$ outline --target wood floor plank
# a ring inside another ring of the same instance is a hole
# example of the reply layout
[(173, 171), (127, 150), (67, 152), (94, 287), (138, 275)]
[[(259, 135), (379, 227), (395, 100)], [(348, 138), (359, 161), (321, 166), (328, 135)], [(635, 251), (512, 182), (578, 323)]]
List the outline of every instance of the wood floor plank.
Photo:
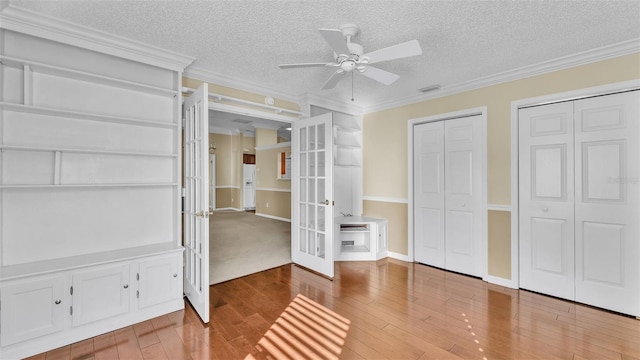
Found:
[(70, 360), (90, 360), (94, 359), (94, 338), (89, 339), (72, 344), (70, 348)]
[(94, 360), (103, 360), (118, 359), (118, 354), (114, 332), (110, 332), (105, 334), (98, 336), (94, 338)]
[(204, 324), (187, 301), (185, 309), (93, 338), (93, 351), (84, 346), (68, 346), (37, 356), (32, 360), (70, 359), (76, 354), (83, 358), (100, 360), (111, 359), (243, 359), (248, 356), (258, 359), (267, 359), (257, 344), (295, 297), (300, 294), (349, 320), (350, 326), (341, 349), (341, 359), (531, 359), (558, 360), (605, 359), (640, 360), (640, 321), (635, 319), (588, 306), (527, 291), (511, 289), (486, 283), (479, 279), (423, 265), (408, 263), (392, 259), (385, 259), (375, 262), (336, 262), (335, 280), (331, 281), (292, 264), (222, 283), (210, 287), (211, 323)]

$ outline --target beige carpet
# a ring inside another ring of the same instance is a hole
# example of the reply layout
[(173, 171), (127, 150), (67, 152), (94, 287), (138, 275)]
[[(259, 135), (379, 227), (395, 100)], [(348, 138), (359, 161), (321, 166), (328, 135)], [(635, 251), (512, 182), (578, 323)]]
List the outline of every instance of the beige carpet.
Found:
[(253, 213), (230, 211), (215, 211), (210, 218), (210, 284), (215, 284), (286, 264), (291, 262), (291, 245), (290, 223), (257, 216)]

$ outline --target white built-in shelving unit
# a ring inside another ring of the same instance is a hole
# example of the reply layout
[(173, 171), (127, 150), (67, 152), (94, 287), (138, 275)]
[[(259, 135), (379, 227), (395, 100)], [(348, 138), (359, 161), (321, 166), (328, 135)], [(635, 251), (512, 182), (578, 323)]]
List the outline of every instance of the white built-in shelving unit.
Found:
[(335, 224), (334, 229), (334, 248), (335, 260), (340, 261), (375, 260), (387, 256), (387, 220), (369, 217), (363, 217), (362, 182), (362, 117), (317, 106), (310, 105), (310, 116), (320, 115), (328, 112), (332, 112), (333, 150), (333, 183)]
[[(183, 259), (181, 241), (181, 73), (194, 59), (168, 52), (164, 60), (162, 51), (108, 35), (80, 29), (9, 6), (2, 11), (0, 24), (0, 221), (0, 352), (3, 358), (21, 358), (74, 342), (182, 308)], [(43, 24), (52, 31), (42, 33)]]

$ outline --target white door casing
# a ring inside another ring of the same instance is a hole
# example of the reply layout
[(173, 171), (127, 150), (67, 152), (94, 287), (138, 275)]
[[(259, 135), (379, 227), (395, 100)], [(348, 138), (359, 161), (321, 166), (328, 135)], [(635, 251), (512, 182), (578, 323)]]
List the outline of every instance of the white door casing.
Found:
[(624, 313), (640, 316), (640, 194), (639, 190), (640, 138), (640, 90), (630, 92), (596, 97), (575, 101), (575, 171), (576, 175), (575, 192), (575, 205), (576, 301), (582, 302)]
[(184, 273), (184, 293), (204, 323), (209, 323), (209, 183), (208, 150), (209, 146), (208, 135), (208, 84), (204, 83), (194, 93), (184, 101), (185, 115), (184, 142), (184, 185), (185, 189), (184, 208), (184, 244), (185, 250)]
[(414, 129), (413, 155), (414, 159), (414, 215), (415, 261), (439, 267), (445, 268), (445, 251), (444, 176), (444, 120), (416, 125)]
[(445, 161), (444, 173), (445, 185), (444, 213), (445, 221), (445, 269), (476, 276), (483, 276), (483, 251), (482, 247), (483, 221), (483, 206), (482, 202), (483, 182), (481, 178), (482, 170), (481, 148), (482, 142), (481, 115), (453, 119), (444, 121), (445, 143), (444, 157)]
[(330, 278), (334, 277), (333, 220), (333, 169), (332, 114), (330, 113), (293, 122), (292, 163), (292, 257), (293, 262)]
[(211, 212), (216, 209), (216, 154), (209, 154), (209, 174), (210, 186), (209, 190), (210, 198), (209, 204)]
[(573, 205), (574, 201), (573, 146), (573, 102), (565, 102), (556, 104), (519, 109), (519, 117), (520, 189), (519, 193), (520, 219), (520, 287), (567, 299), (574, 299), (574, 231), (573, 227), (574, 221)]

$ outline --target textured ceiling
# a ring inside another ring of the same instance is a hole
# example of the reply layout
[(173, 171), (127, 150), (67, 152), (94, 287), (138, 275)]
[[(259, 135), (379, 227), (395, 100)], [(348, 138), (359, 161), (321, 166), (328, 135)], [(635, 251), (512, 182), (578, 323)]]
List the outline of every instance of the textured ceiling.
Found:
[(491, 75), (621, 42), (640, 38), (640, 1), (309, 1), (136, 1), (132, 0), (110, 1), (63, 1), (10, 1), (15, 5), (196, 57), (193, 67), (271, 89), (294, 97), (310, 93), (345, 102), (351, 100), (351, 81), (345, 79), (333, 90), (318, 90), (333, 71), (327, 68), (312, 68), (280, 70), (277, 64), (286, 63), (332, 61), (332, 52), (318, 32), (318, 28), (337, 28), (344, 23), (356, 23), (363, 32), (354, 40), (364, 46), (365, 53), (416, 38), (423, 48), (424, 55), (377, 64), (379, 68), (399, 74), (400, 79), (388, 87), (359, 75), (355, 75), (354, 90), (355, 103), (365, 108), (388, 102), (418, 95), (417, 89), (434, 84), (446, 87)]

